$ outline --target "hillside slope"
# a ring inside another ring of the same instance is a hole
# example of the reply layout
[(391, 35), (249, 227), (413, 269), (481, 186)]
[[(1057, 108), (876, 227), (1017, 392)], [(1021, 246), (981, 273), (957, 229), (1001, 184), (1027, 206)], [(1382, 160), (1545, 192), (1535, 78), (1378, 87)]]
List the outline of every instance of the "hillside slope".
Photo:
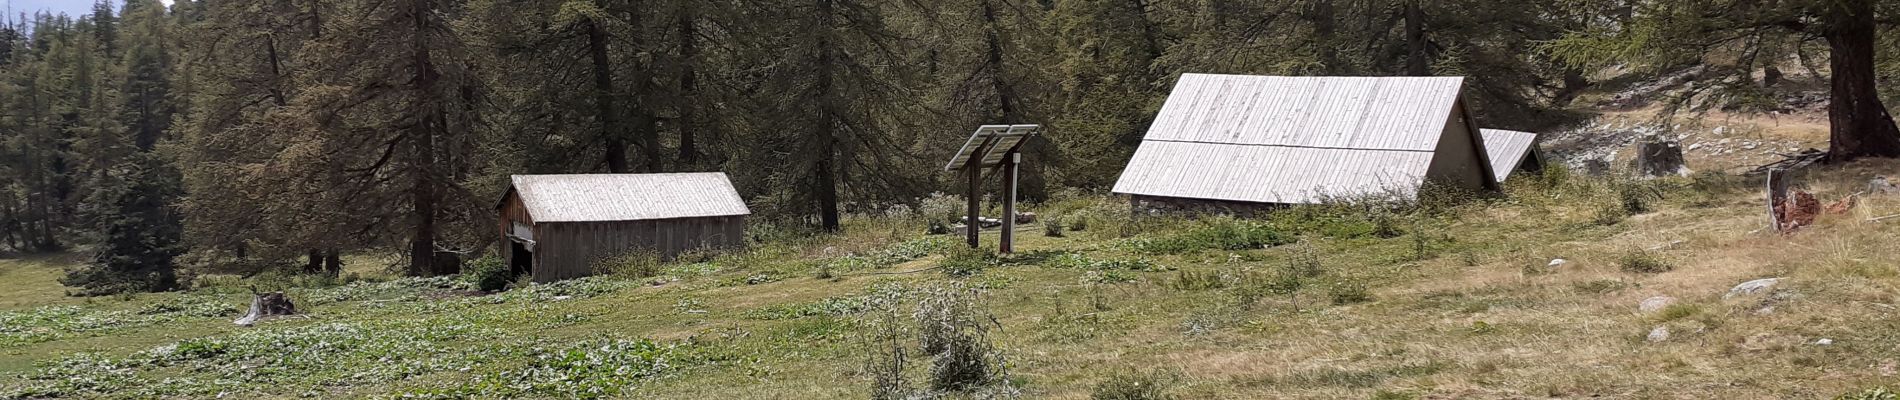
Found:
[[(981, 305), (998, 323), (990, 336), (1005, 361), (1009, 389), (1030, 397), (1083, 398), (1112, 381), (1152, 382), (1183, 398), (1474, 398), (1571, 397), (1812, 398), (1895, 381), (1896, 286), (1900, 286), (1900, 224), (1867, 222), (1873, 216), (1900, 213), (1900, 198), (1868, 197), (1848, 215), (1826, 216), (1817, 227), (1789, 236), (1766, 233), (1753, 182), (1723, 174), (1645, 184), (1562, 177), (1515, 179), (1506, 198), (1390, 215), (1339, 208), (1297, 208), (1260, 223), (1222, 219), (1125, 221), (1113, 199), (1081, 197), (1044, 206), (1042, 212), (1089, 225), (1056, 239), (1032, 224), (1023, 236), (1024, 255), (999, 260), (965, 278), (928, 268), (947, 261), (953, 239), (912, 236), (912, 222), (859, 217), (846, 235), (768, 242), (745, 254), (660, 266), (661, 277), (593, 279), (473, 296), (451, 279), (411, 279), (290, 290), (309, 314), (245, 329), (229, 325), (247, 296), (237, 283), (179, 293), (31, 308), (9, 301), (0, 322), (0, 366), (14, 377), (0, 384), (7, 397), (376, 397), (408, 394), (428, 397), (863, 398), (873, 385), (863, 371), (872, 349), (865, 330), (881, 313), (876, 298), (897, 298), (899, 321), (920, 290), (952, 282), (982, 289)], [(1892, 162), (1813, 171), (1812, 187), (1826, 200), (1857, 190), (1867, 177), (1897, 170)], [(1620, 192), (1661, 192), (1653, 211), (1623, 218)], [(1289, 266), (1317, 269), (1291, 296), (1268, 282)], [(1219, 250), (1252, 232), (1298, 242), (1261, 249)], [(1724, 298), (1731, 285), (1773, 276), (1782, 284), (1762, 294)], [(8, 279), (8, 296), (30, 296), (47, 282)], [(926, 382), (928, 358), (914, 355), (907, 372), (914, 382)], [(1638, 304), (1653, 296), (1672, 296), (1676, 305), (1639, 313)], [(6, 270), (52, 267), (33, 261), (7, 260)], [(1666, 340), (1645, 339), (1660, 326), (1670, 332)]]

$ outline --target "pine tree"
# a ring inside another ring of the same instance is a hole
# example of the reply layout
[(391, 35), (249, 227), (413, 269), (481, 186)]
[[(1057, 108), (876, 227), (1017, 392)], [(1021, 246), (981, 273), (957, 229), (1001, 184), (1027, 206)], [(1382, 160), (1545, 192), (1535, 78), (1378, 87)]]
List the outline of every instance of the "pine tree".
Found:
[(86, 210), (99, 225), (92, 229), (95, 257), (85, 266), (69, 271), (60, 283), (76, 288), (73, 294), (87, 296), (132, 292), (170, 291), (178, 287), (174, 263), (175, 257), (182, 253), (182, 222), (171, 204), (181, 193), (176, 172), (154, 153), (139, 153), (111, 169), (89, 197)]

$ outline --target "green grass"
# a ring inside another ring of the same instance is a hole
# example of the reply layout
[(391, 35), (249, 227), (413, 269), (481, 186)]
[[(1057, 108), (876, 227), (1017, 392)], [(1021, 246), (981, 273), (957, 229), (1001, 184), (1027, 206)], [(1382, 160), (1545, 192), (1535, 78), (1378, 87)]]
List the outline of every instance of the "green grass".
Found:
[[(1900, 225), (1856, 222), (1861, 215), (1830, 219), (1796, 236), (1759, 236), (1759, 213), (1746, 190), (1722, 191), (1689, 184), (1655, 184), (1667, 193), (1645, 199), (1646, 212), (1606, 225), (1597, 222), (1599, 207), (1626, 200), (1607, 183), (1570, 178), (1512, 183), (1509, 196), (1424, 212), (1347, 206), (1294, 208), (1262, 219), (1138, 220), (1115, 216), (1114, 200), (1083, 197), (1052, 202), (1045, 214), (1086, 225), (1059, 237), (1019, 233), (1016, 255), (995, 256), (963, 250), (958, 236), (923, 236), (920, 222), (851, 217), (841, 235), (772, 234), (745, 252), (640, 267), (640, 273), (519, 287), (493, 295), (470, 295), (470, 281), (452, 277), (373, 280), (343, 284), (275, 277), (307, 316), (272, 320), (249, 329), (229, 324), (247, 300), (247, 281), (227, 281), (191, 292), (87, 299), (65, 297), (55, 281), (72, 256), (0, 261), (0, 398), (400, 397), (455, 398), (864, 398), (870, 396), (873, 327), (913, 330), (920, 292), (955, 282), (980, 294), (987, 336), (1002, 361), (1001, 379), (951, 399), (1017, 392), (1025, 398), (1220, 398), (1827, 397), (1892, 383), (1877, 366), (1900, 357), (1900, 328), (1883, 305), (1900, 304), (1900, 274), (1869, 274), (1870, 266), (1900, 265), (1900, 255), (1886, 251), (1900, 236)], [(1721, 299), (1728, 286), (1760, 276), (1783, 276), (1799, 294), (1769, 314), (1752, 313), (1762, 299)], [(928, 387), (931, 362), (910, 343), (913, 357), (898, 374), (918, 387)], [(1637, 314), (1636, 303), (1660, 293), (1684, 299), (1659, 313)], [(1900, 200), (1867, 199), (1857, 214), (1900, 214)], [(1640, 338), (1658, 323), (1673, 327), (1671, 341), (1650, 344)], [(1572, 261), (1562, 267), (1525, 273), (1558, 256)], [(1632, 257), (1630, 251), (1681, 240), (1682, 244)], [(996, 245), (993, 230), (981, 236), (986, 249)], [(1849, 184), (1818, 183), (1821, 193)]]

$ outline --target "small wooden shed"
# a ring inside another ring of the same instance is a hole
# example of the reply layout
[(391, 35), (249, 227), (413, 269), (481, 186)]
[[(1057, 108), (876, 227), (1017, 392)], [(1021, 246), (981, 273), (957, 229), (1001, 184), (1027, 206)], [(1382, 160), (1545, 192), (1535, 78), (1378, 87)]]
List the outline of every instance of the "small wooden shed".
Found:
[(751, 213), (724, 173), (662, 173), (638, 174), (515, 175), (498, 206), (500, 217), (499, 229), (505, 240), (500, 253), (516, 272), (530, 274), (537, 283), (592, 275), (597, 264), (608, 259), (638, 252), (650, 252), (668, 260), (688, 250), (735, 248), (744, 246), (744, 218)]

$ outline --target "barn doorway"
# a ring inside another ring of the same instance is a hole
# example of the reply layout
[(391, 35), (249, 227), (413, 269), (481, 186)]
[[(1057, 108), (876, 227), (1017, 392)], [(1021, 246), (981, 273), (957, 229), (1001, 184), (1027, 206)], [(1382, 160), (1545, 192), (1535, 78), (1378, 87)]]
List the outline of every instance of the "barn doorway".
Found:
[(511, 273), (515, 276), (519, 276), (532, 273), (533, 265), (533, 253), (529, 248), (519, 241), (510, 241), (511, 247), (509, 264)]

